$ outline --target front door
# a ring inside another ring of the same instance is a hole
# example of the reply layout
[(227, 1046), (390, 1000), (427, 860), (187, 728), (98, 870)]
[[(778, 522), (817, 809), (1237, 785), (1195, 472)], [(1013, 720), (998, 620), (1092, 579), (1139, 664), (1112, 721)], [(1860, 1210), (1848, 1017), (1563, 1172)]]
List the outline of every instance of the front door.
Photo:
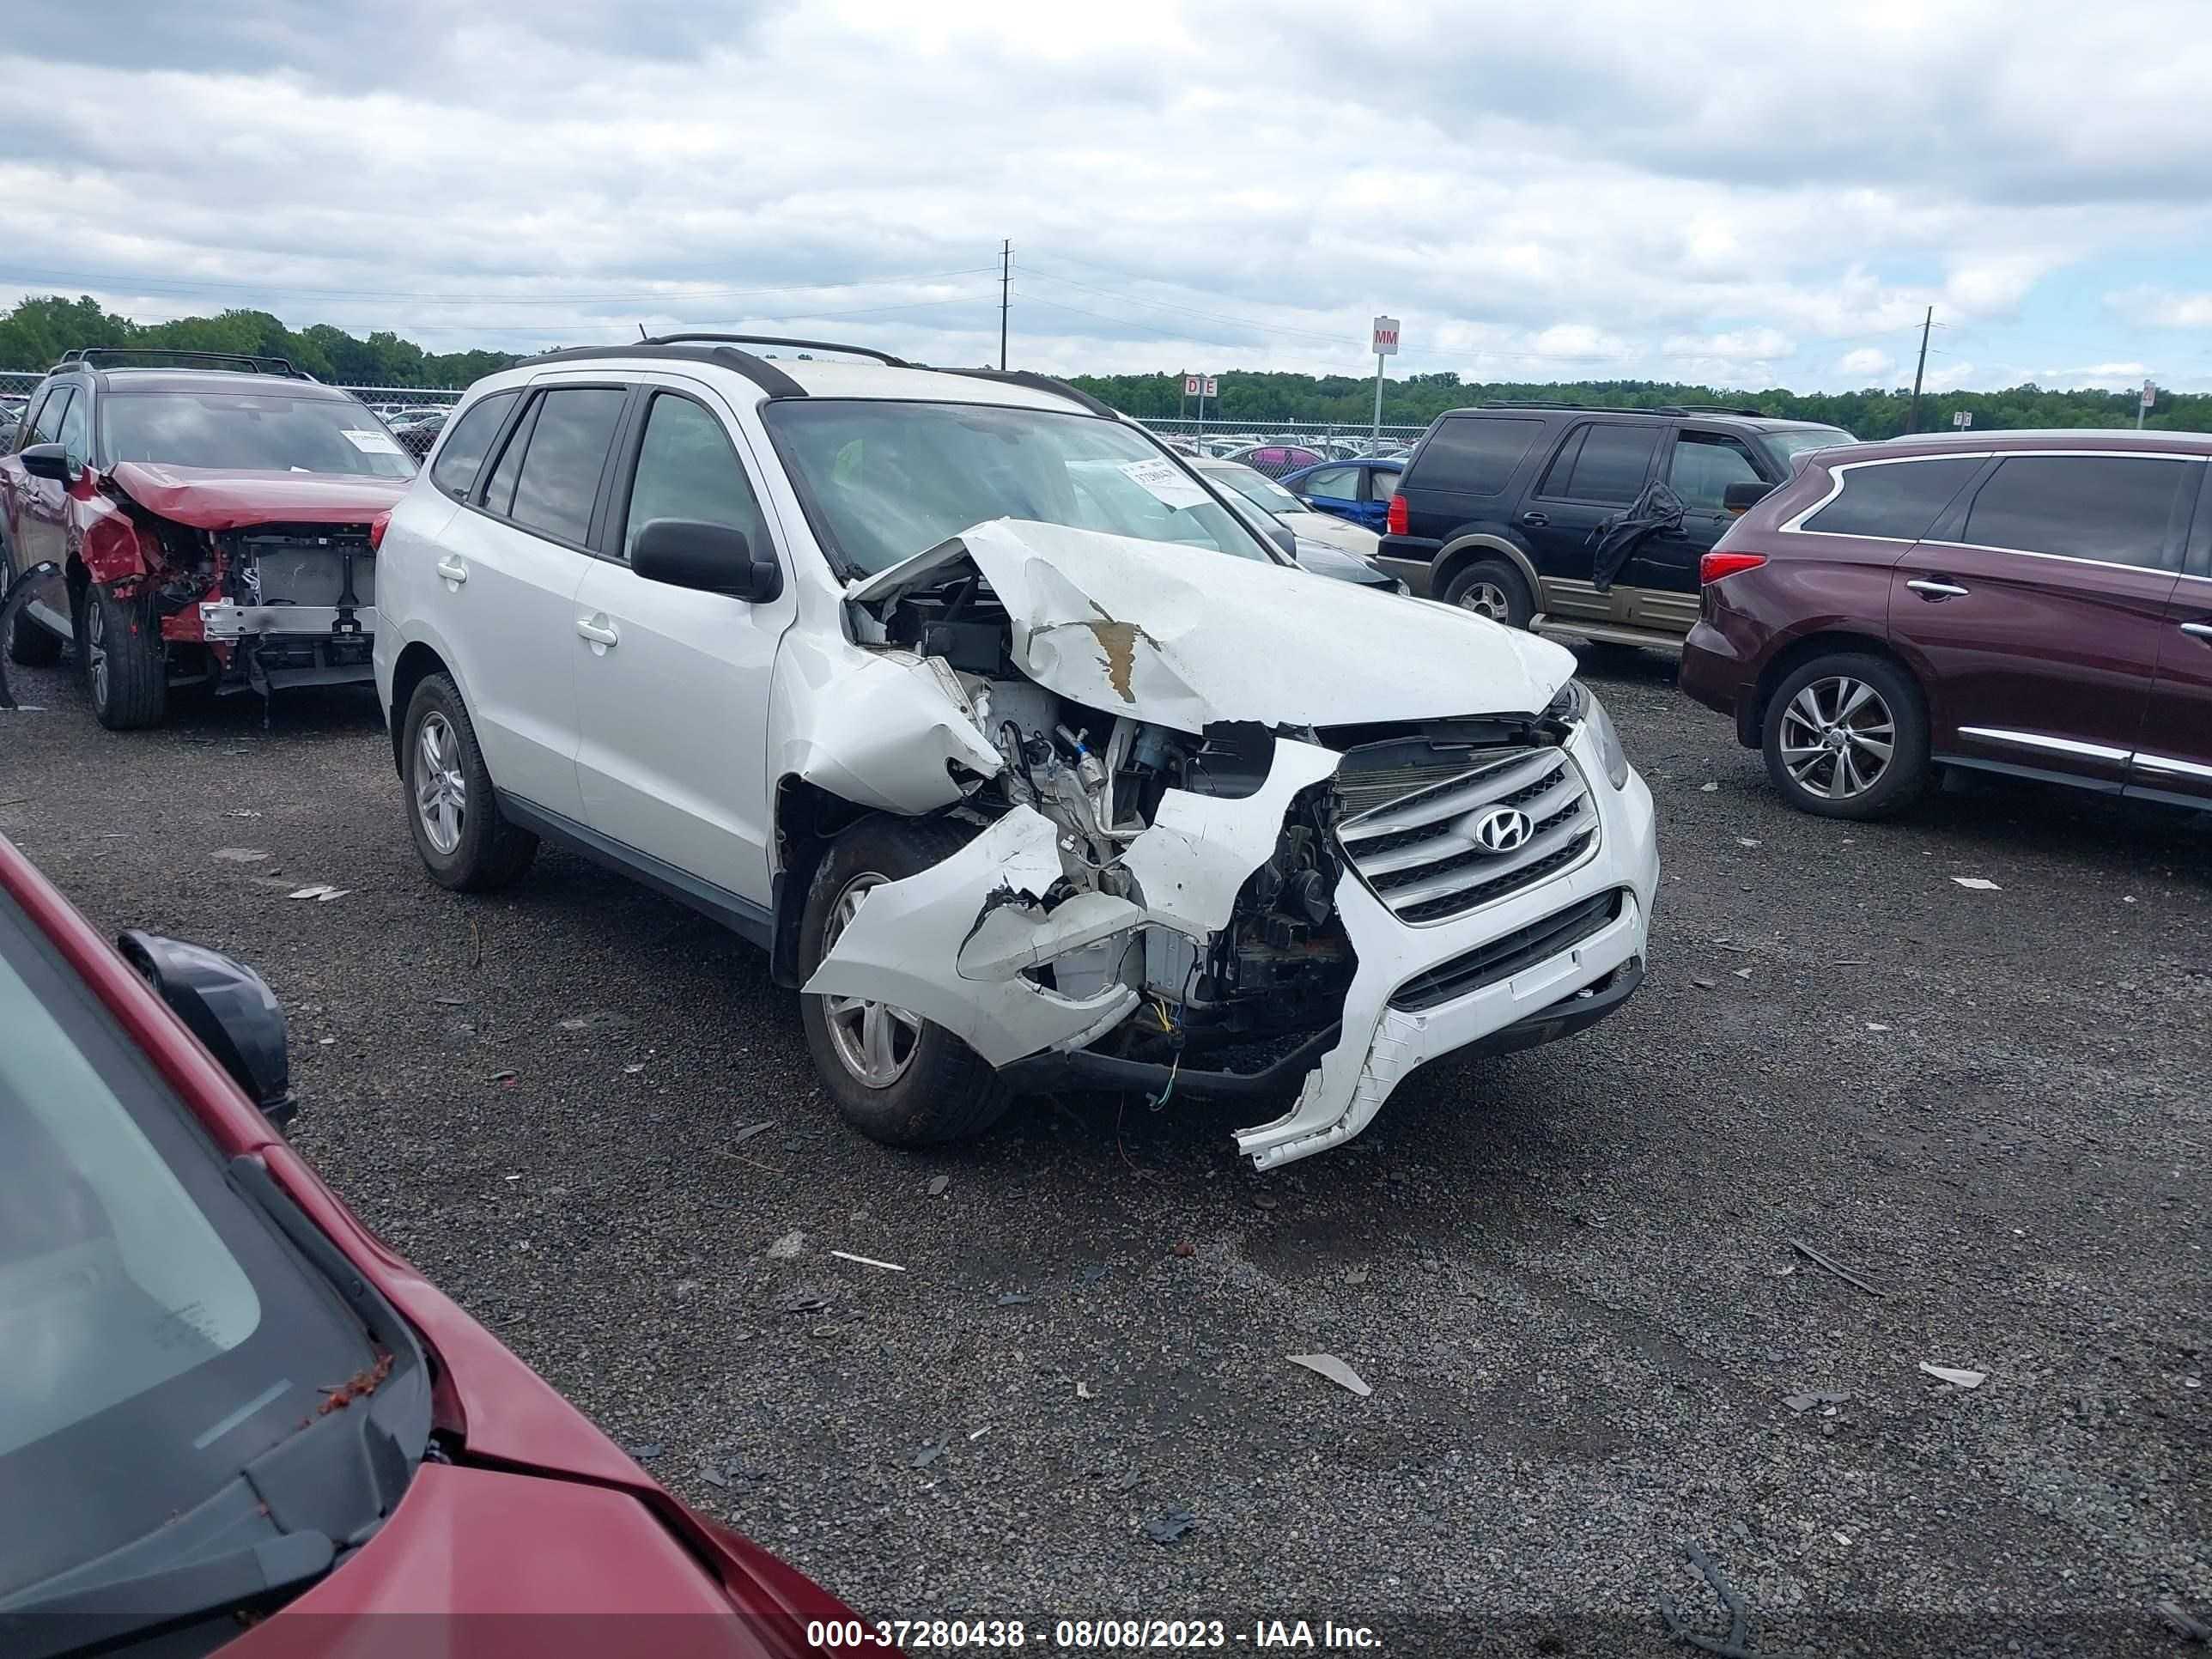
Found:
[[(2137, 744), (2129, 793), (2212, 807), (2212, 477), (2208, 476), (2200, 493), (2190, 539), (2191, 550), (2185, 570), (2169, 600), (2155, 676)], [(2212, 476), (2211, 466), (2197, 469)]]
[[(66, 556), (67, 486), (58, 481), (33, 477), (17, 464), (11, 481), (16, 497), (10, 535), (19, 568), (27, 568), (43, 562), (62, 562)], [(82, 397), (78, 388), (70, 384), (52, 386), (28, 424), (23, 446), (60, 442), (70, 410)]]
[(2132, 454), (2015, 453), (2005, 455), (1966, 502), (1956, 503), (1893, 570), (1888, 615), (1893, 641), (1919, 664), (1930, 700), (1931, 748), (1938, 756), (2121, 786), (2128, 781), (2175, 593), (2189, 512), (2203, 474), (2201, 461)]
[(1571, 429), (1516, 519), (1516, 526), (1528, 540), (1542, 586), (1537, 608), (1563, 621), (1607, 622), (1613, 619), (1613, 600), (1594, 586), (1597, 532), (1635, 502), (1650, 477), (1667, 428), (1663, 422), (1583, 422)]
[(1739, 440), (1721, 433), (1685, 429), (1677, 434), (1667, 465), (1667, 484), (1684, 506), (1680, 526), (1650, 534), (1635, 545), (1613, 586), (1614, 617), (1629, 626), (1685, 636), (1697, 620), (1700, 601), (1699, 563), (1733, 521), (1724, 507), (1724, 491), (1730, 483), (1765, 482), (1747, 447)]
[(570, 649), (576, 668), (581, 733), (577, 761), (586, 824), (601, 835), (710, 886), (764, 908), (770, 903), (768, 710), (778, 641), (797, 611), (790, 581), (778, 598), (761, 605), (641, 579), (629, 568), (627, 554), (638, 530), (655, 518), (714, 522), (742, 531), (757, 558), (781, 557), (745, 466), (731, 437), (729, 415), (690, 391), (653, 388), (617, 477), (611, 522), (621, 528), (613, 558), (596, 562), (575, 597)]

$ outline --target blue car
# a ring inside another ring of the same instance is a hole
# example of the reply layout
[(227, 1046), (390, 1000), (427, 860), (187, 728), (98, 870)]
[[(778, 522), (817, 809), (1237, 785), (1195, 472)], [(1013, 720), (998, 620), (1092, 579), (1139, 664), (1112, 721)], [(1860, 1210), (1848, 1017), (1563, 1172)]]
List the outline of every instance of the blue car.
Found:
[(1395, 492), (1406, 461), (1401, 458), (1325, 462), (1286, 475), (1279, 481), (1315, 510), (1337, 516), (1378, 532), (1383, 530), (1389, 501)]

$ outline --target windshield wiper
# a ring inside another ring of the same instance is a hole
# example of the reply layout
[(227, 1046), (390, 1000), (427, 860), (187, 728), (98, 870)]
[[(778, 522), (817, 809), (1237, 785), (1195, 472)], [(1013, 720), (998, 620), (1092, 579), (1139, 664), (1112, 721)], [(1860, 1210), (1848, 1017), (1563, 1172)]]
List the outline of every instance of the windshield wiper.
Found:
[(51, 1659), (82, 1649), (108, 1644), (155, 1629), (230, 1609), (319, 1577), (330, 1570), (337, 1553), (332, 1540), (321, 1532), (301, 1531), (262, 1540), (253, 1545), (157, 1571), (71, 1588), (37, 1600), (0, 1604), (0, 1649), (18, 1659)]

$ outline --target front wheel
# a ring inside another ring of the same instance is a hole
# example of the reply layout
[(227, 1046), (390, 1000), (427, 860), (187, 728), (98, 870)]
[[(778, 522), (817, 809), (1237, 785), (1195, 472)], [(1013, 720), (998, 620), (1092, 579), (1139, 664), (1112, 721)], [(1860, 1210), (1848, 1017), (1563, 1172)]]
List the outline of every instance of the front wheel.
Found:
[(1763, 750), (1771, 779), (1790, 804), (1814, 815), (1861, 821), (1888, 816), (1911, 805), (1924, 790), (1929, 773), (1929, 737), (1924, 701), (1911, 676), (1886, 659), (1866, 654), (1841, 653), (1820, 657), (1802, 665), (1783, 681), (1768, 703), (1763, 726)]
[[(863, 1134), (884, 1144), (916, 1148), (978, 1135), (1004, 1115), (1012, 1093), (981, 1058), (942, 1028), (890, 1005), (857, 997), (810, 995), (801, 997), (805, 1034), (817, 1069), (840, 1115)], [(798, 944), (802, 981), (810, 977), (860, 909), (871, 889), (919, 873), (959, 850), (971, 836), (946, 822), (872, 816), (839, 835), (817, 867), (809, 890)]]
[(1501, 559), (1487, 559), (1467, 567), (1454, 578), (1443, 597), (1446, 602), (1511, 628), (1526, 629), (1534, 617), (1534, 599), (1522, 575), (1513, 565)]
[(143, 598), (125, 600), (114, 596), (105, 585), (88, 585), (75, 611), (75, 622), (88, 696), (97, 720), (111, 731), (141, 729), (159, 725), (166, 715), (167, 682), (167, 651), (150, 608)]

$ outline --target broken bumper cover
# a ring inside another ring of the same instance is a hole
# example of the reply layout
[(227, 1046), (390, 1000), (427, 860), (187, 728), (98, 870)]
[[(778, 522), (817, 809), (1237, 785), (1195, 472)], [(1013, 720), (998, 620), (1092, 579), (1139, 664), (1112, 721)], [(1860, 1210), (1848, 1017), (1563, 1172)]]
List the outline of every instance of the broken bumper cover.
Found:
[[(1632, 769), (1621, 790), (1607, 785), (1593, 733), (1585, 723), (1568, 746), (1593, 786), (1601, 829), (1591, 855), (1568, 871), (1453, 921), (1419, 927), (1406, 926), (1348, 871), (1340, 884), (1336, 900), (1358, 963), (1345, 1005), (1341, 1041), (1321, 1057), (1288, 1111), (1274, 1121), (1237, 1133), (1238, 1149), (1263, 1170), (1347, 1142), (1371, 1122), (1399, 1082), (1419, 1065), (1462, 1051), (1506, 1051), (1568, 1036), (1618, 1010), (1641, 981), (1659, 869), (1649, 788)], [(1538, 936), (1564, 914), (1618, 894), (1608, 921), (1534, 962), (1510, 961), (1502, 975), (1438, 999), (1433, 988), (1455, 964), (1516, 937)]]
[(370, 638), (377, 632), (378, 611), (372, 606), (340, 607), (283, 605), (241, 605), (228, 601), (204, 602), (198, 606), (204, 639), (211, 641), (232, 641), (254, 635), (282, 635), (313, 638)]

